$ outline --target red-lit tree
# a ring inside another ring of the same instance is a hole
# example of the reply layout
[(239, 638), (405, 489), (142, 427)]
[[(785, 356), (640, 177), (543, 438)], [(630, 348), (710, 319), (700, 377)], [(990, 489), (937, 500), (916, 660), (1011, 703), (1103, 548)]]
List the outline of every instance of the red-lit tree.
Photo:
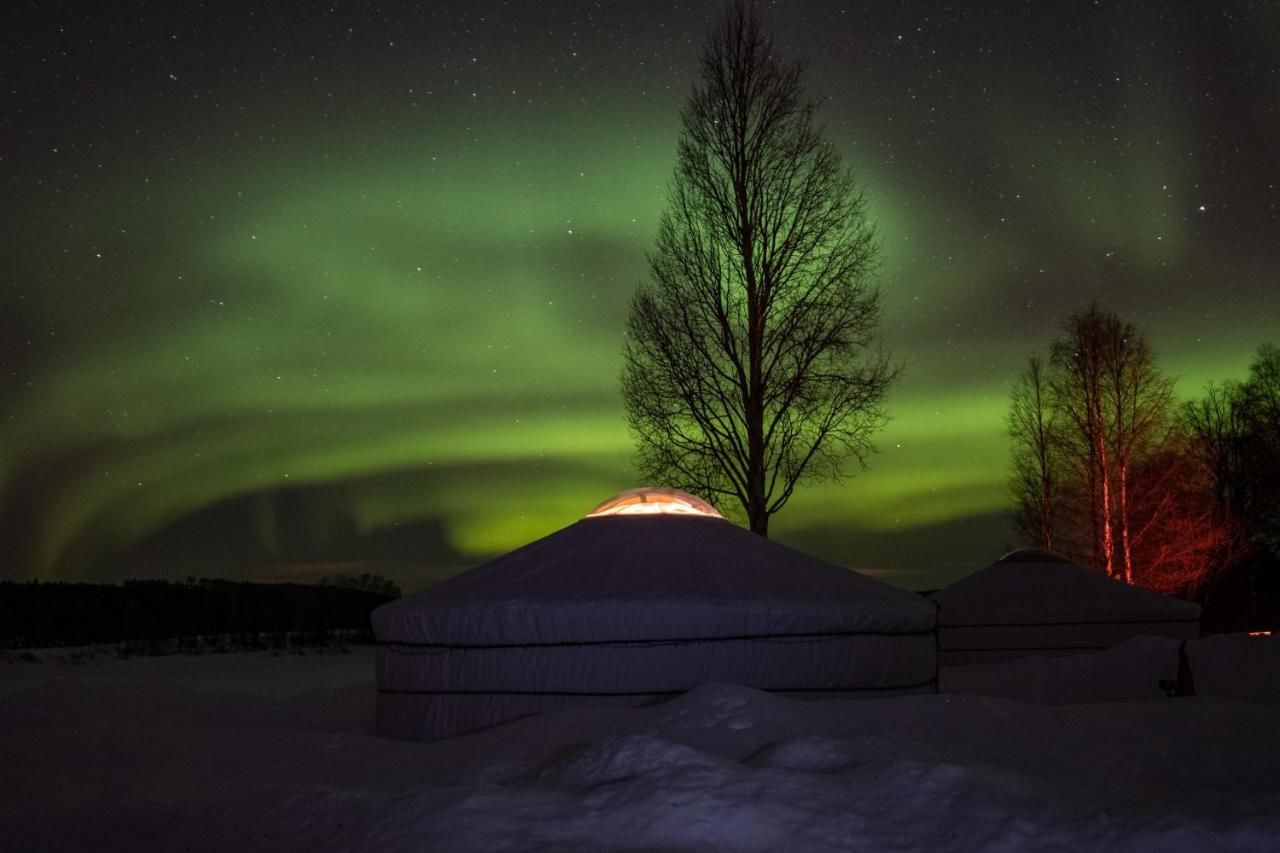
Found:
[(1167, 428), (1173, 403), (1172, 382), (1156, 368), (1153, 352), (1143, 331), (1092, 304), (1087, 310), (1071, 316), (1064, 325), (1064, 335), (1052, 342), (1048, 383), (1054, 421), (1059, 424), (1057, 445), (1061, 450), (1061, 476), (1071, 481), (1071, 492), (1084, 500), (1070, 502), (1077, 520), (1083, 514), (1089, 564), (1111, 576), (1133, 582), (1131, 499), (1133, 467), (1157, 447)]
[(1174, 418), (1173, 382), (1160, 371), (1144, 331), (1093, 305), (1067, 319), (1061, 336), (1052, 341), (1047, 367), (1034, 355), (1012, 388), (1008, 430), (1014, 443), (1012, 483), (1015, 520), (1028, 542), (1057, 549), (1111, 577), (1170, 593), (1193, 595), (1228, 558), (1239, 539), (1236, 526), (1214, 498), (1217, 479), (1211, 450), (1196, 433)]
[(1192, 448), (1192, 440), (1181, 431), (1173, 431), (1160, 446), (1140, 460), (1131, 470), (1131, 482), (1134, 499), (1130, 505), (1130, 544), (1133, 572), (1129, 581), (1163, 593), (1191, 598), (1220, 570), (1230, 562), (1239, 539), (1235, 523), (1219, 512), (1214, 497), (1212, 472)]

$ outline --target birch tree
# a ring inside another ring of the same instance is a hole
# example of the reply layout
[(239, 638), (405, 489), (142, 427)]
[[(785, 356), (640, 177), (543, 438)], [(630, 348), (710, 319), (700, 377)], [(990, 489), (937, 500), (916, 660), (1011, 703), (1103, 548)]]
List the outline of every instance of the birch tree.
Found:
[(783, 60), (752, 5), (733, 3), (705, 40), (700, 59), (700, 77), (682, 113), (676, 167), (649, 264), (651, 277), (635, 293), (627, 326), (622, 389), (640, 471), (649, 480), (686, 489), (721, 505), (737, 503), (753, 531), (767, 536), (769, 521), (805, 479), (845, 477), (850, 460), (864, 464), (874, 449), (872, 436), (887, 420), (883, 402), (897, 371), (879, 345), (880, 295), (872, 280), (880, 252), (862, 195), (834, 147), (820, 134), (814, 103), (804, 97), (801, 65)]

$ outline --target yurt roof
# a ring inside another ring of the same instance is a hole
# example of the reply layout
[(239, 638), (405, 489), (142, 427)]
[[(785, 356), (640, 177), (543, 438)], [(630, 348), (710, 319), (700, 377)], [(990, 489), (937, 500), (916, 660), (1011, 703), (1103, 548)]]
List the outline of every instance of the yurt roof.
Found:
[(1194, 621), (1199, 619), (1200, 605), (1162, 595), (1083, 568), (1062, 555), (1042, 549), (1020, 549), (1007, 554), (987, 567), (932, 595), (931, 599), (938, 604), (940, 625)]
[(562, 643), (848, 633), (913, 633), (933, 630), (935, 607), (919, 597), (761, 537), (716, 515), (691, 512), (599, 514), (599, 508), (578, 522), (425, 591), (380, 607), (372, 617), (380, 641), (466, 645), (558, 644)]

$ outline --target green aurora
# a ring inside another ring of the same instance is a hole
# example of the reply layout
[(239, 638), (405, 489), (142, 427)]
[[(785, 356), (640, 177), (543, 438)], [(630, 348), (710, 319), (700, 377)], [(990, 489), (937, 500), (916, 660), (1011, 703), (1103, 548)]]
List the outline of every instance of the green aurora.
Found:
[[(252, 117), (207, 127), (189, 110), (162, 112), (131, 129), (161, 154), (134, 152), (123, 124), (99, 144), (35, 145), (6, 162), (25, 203), (5, 216), (11, 243), (3, 299), (6, 369), (0, 391), (0, 531), (21, 544), (9, 577), (73, 578), (141, 573), (111, 556), (210, 506), (283, 490), (317, 495), (311, 537), (323, 543), (330, 522), (363, 536), (430, 519), (442, 538), (420, 562), (467, 565), (568, 524), (609, 494), (636, 485), (618, 390), (622, 332), (631, 291), (641, 279), (674, 159), (678, 110), (691, 79), (696, 44), (675, 39), (652, 77), (626, 73), (599, 47), (593, 68), (532, 99), (500, 88), (529, 57), (495, 59), (479, 96), (464, 81), (427, 98), (400, 66), (369, 69), (326, 113), (312, 91), (293, 110), (271, 93), (246, 97)], [(775, 519), (776, 538), (910, 586), (934, 586), (983, 565), (1011, 541), (1003, 522), (1006, 388), (1028, 353), (1044, 347), (1067, 313), (1094, 300), (1144, 325), (1185, 397), (1209, 381), (1241, 377), (1256, 345), (1277, 338), (1276, 248), (1259, 253), (1275, 226), (1276, 186), (1234, 175), (1211, 187), (1201, 170), (1196, 108), (1176, 101), (1174, 87), (1122, 110), (1095, 104), (1108, 130), (1080, 132), (1080, 105), (1046, 103), (1044, 80), (1011, 81), (990, 108), (972, 92), (977, 71), (966, 71), (949, 99), (900, 69), (893, 92), (859, 97), (837, 80), (868, 73), (813, 32), (818, 21), (782, 26), (784, 45), (818, 39), (809, 85), (824, 98), (829, 133), (865, 187), (882, 239), (885, 344), (904, 367), (871, 468), (843, 482), (809, 485)], [(295, 559), (265, 497), (253, 537), (260, 547), (224, 574)], [(917, 105), (872, 109), (913, 90), (937, 102), (941, 119)], [(1250, 234), (1238, 217), (1269, 211)]]

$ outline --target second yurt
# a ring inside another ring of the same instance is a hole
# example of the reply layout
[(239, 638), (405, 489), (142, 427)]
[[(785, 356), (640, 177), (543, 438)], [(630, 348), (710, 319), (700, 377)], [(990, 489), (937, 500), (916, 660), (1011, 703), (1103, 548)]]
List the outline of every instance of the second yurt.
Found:
[(1086, 569), (1053, 552), (1040, 549), (1020, 549), (931, 596), (938, 607), (938, 659), (941, 666), (999, 663), (1027, 656), (1061, 655), (1103, 650), (1136, 636), (1147, 635), (1190, 640), (1199, 636), (1200, 606), (1127, 584)]

